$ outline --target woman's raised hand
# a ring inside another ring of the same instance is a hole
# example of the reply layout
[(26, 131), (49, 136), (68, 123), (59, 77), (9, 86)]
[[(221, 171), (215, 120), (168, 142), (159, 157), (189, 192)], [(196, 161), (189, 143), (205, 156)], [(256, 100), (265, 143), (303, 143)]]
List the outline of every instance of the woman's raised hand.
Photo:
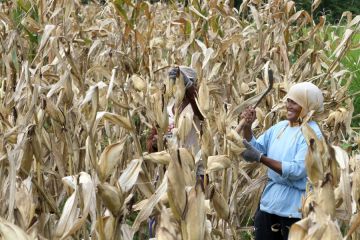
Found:
[(244, 124), (244, 128), (245, 126), (247, 127), (251, 127), (252, 123), (255, 121), (256, 117), (256, 112), (254, 108), (252, 107), (248, 107), (242, 112), (241, 117), (241, 118), (245, 120)]

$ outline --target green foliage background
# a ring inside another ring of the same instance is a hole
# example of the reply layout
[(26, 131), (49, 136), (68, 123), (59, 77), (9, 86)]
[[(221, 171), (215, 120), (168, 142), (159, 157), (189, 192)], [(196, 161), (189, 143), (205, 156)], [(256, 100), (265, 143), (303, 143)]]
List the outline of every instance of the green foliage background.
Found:
[[(360, 0), (321, 0), (321, 4), (318, 7), (313, 14), (315, 22), (321, 16), (326, 15), (326, 19), (327, 23), (336, 26), (333, 30), (336, 31), (342, 31), (340, 20), (344, 12), (350, 11), (353, 15), (353, 19), (356, 15), (360, 15)], [(350, 85), (350, 92), (354, 97), (354, 117), (351, 125), (357, 129), (360, 129), (360, 61), (360, 48), (355, 48), (357, 49), (352, 50), (343, 58), (341, 62), (353, 75), (352, 81)], [(298, 10), (303, 9), (310, 13), (311, 11), (312, 0), (295, 0), (296, 6)], [(360, 43), (360, 33), (356, 33), (352, 40), (353, 46), (358, 46)], [(234, 0), (234, 7), (239, 8), (243, 0)]]
[[(337, 23), (341, 17), (342, 13), (346, 11), (350, 11), (351, 12), (355, 15), (360, 15), (360, 1), (358, 0), (322, 0), (321, 3), (314, 13), (314, 16), (320, 16), (326, 14), (327, 16), (327, 20), (331, 23)], [(297, 8), (306, 10), (310, 12), (311, 8), (312, 1), (310, 0), (295, 0)], [(234, 0), (234, 4), (236, 8), (238, 8), (242, 2), (242, 0)]]

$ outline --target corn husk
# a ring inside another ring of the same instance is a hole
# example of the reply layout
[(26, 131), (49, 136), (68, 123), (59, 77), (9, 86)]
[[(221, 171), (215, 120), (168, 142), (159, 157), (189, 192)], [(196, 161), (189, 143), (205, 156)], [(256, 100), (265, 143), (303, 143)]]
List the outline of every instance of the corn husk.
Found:
[(105, 183), (106, 184), (99, 184), (97, 187), (98, 193), (104, 204), (106, 208), (110, 210), (110, 211), (114, 216), (118, 216), (118, 214), (121, 210), (124, 201), (124, 197), (120, 189), (118, 188)]

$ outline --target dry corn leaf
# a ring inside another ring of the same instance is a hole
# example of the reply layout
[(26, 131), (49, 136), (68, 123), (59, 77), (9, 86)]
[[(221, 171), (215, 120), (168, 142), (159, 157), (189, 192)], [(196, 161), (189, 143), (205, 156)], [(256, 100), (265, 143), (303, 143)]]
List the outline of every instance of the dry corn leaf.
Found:
[(126, 129), (131, 131), (132, 130), (132, 126), (129, 119), (128, 118), (114, 113), (106, 112), (98, 112), (96, 116), (96, 122), (98, 122), (103, 119), (108, 121), (112, 123), (120, 126)]
[(288, 239), (291, 240), (302, 240), (307, 238), (308, 233), (307, 233), (311, 223), (311, 219), (307, 217), (293, 224), (290, 229)]
[(121, 159), (122, 153), (124, 149), (124, 145), (126, 141), (126, 137), (117, 143), (109, 145), (106, 147), (100, 156), (99, 165), (100, 174), (101, 174), (100, 178), (101, 180), (105, 180), (116, 168), (116, 167), (120, 162), (119, 160)]
[(323, 145), (322, 143), (317, 137), (315, 133), (308, 124), (306, 124), (302, 127), (302, 131), (307, 142), (309, 147), (308, 151), (305, 158), (305, 164), (307, 171), (308, 176), (312, 184), (316, 185), (317, 187), (318, 182), (323, 178), (323, 174), (324, 172), (322, 162)]
[[(344, 203), (345, 209), (349, 217), (351, 214), (352, 209), (351, 204), (351, 196), (347, 193), (351, 191), (350, 183), (349, 166), (349, 158), (347, 154), (344, 150), (337, 146), (332, 146), (332, 147), (335, 151), (335, 157), (338, 164), (341, 170), (340, 182), (338, 188), (340, 189), (341, 197)], [(356, 181), (353, 181), (353, 187), (355, 182)], [(355, 190), (356, 188), (357, 187), (352, 188)], [(359, 180), (359, 185), (360, 183), (360, 178)], [(351, 193), (354, 194), (354, 192)]]
[(35, 56), (33, 61), (34, 61), (38, 58), (40, 53), (42, 53), (43, 49), (48, 41), (52, 33), (55, 30), (56, 26), (54, 25), (49, 25), (51, 24), (44, 26), (44, 29), (40, 44), (37, 51), (39, 53)]
[(99, 184), (97, 187), (98, 193), (107, 209), (109, 209), (113, 215), (113, 216), (117, 217), (123, 206), (124, 198), (124, 197), (120, 189), (111, 185), (107, 183), (103, 183), (105, 184)]
[(137, 185), (137, 187), (144, 197), (149, 198), (150, 198), (155, 191), (153, 184), (149, 178), (143, 173), (145, 172), (140, 172), (136, 183)]
[(332, 219), (334, 218), (335, 214), (335, 201), (334, 188), (332, 184), (331, 179), (332, 177), (330, 173), (327, 173), (317, 193), (316, 201), (319, 206), (326, 215), (330, 215)]
[(188, 207), (185, 218), (181, 223), (182, 233), (183, 239), (193, 240), (198, 239), (204, 239), (205, 231), (205, 221), (206, 217), (205, 208), (205, 196), (203, 187), (201, 182), (197, 181), (196, 185), (190, 190), (188, 198)]
[(143, 161), (139, 159), (133, 159), (127, 166), (127, 167), (123, 172), (118, 180), (118, 183), (121, 188), (122, 192), (128, 192), (134, 186), (136, 182), (140, 172), (142, 168), (141, 167)]
[(350, 221), (350, 227), (347, 233), (344, 238), (344, 240), (347, 240), (356, 230), (360, 225), (360, 213), (355, 213), (357, 214), (353, 214)]
[(157, 231), (156, 235), (158, 240), (176, 240), (181, 238), (180, 232), (178, 228), (178, 226), (174, 218), (172, 217), (170, 209), (163, 208), (161, 212), (160, 220), (160, 224), (157, 230)]
[(215, 171), (220, 170), (226, 169), (226, 168), (230, 167), (231, 163), (231, 161), (227, 155), (218, 155), (214, 156), (209, 156), (207, 160), (207, 172)]
[(343, 239), (341, 231), (339, 226), (338, 223), (331, 220), (327, 223), (327, 226), (321, 238), (323, 240), (336, 240)]
[(205, 116), (207, 116), (206, 115), (210, 109), (210, 98), (209, 89), (205, 80), (202, 80), (199, 87), (198, 98), (198, 102), (199, 108)]
[(33, 200), (31, 180), (27, 179), (22, 182), (18, 188), (16, 193), (15, 196), (15, 204), (20, 213), (25, 229), (29, 227), (32, 220), (35, 214), (35, 210), (36, 206)]
[(195, 167), (195, 160), (193, 156), (189, 151), (187, 148), (179, 148), (180, 157), (182, 164), (182, 166), (186, 165), (189, 166), (190, 170), (193, 170)]
[(314, 0), (311, 6), (311, 10), (313, 13), (315, 9), (317, 9), (321, 2), (321, 0)]
[(179, 117), (178, 123), (177, 127), (178, 129), (176, 133), (181, 143), (184, 143), (192, 128), (193, 124), (193, 118), (194, 114), (191, 107), (188, 106), (182, 111)]
[(131, 229), (134, 234), (138, 229), (143, 221), (147, 220), (153, 211), (154, 207), (158, 204), (160, 200), (162, 195), (167, 191), (168, 185), (168, 179), (167, 175), (164, 175), (162, 182), (156, 190), (154, 194), (149, 198), (146, 206), (142, 209), (141, 209), (136, 218)]
[(144, 160), (146, 160), (154, 162), (154, 163), (168, 165), (170, 162), (171, 161), (171, 157), (169, 153), (165, 150), (164, 151), (151, 153), (149, 154), (145, 154), (144, 156)]
[(228, 220), (230, 216), (230, 211), (229, 206), (223, 195), (214, 187), (213, 187), (210, 194), (210, 198), (213, 206), (216, 212), (219, 217), (225, 220)]
[(62, 214), (57, 224), (55, 232), (55, 236), (56, 238), (60, 238), (66, 234), (74, 225), (80, 214), (80, 212), (77, 205), (78, 201), (77, 192), (73, 192), (69, 198), (66, 201), (63, 209)]
[(181, 103), (184, 97), (185, 93), (185, 87), (184, 82), (185, 82), (182, 76), (182, 74), (181, 73), (179, 79), (176, 80), (172, 91), (175, 98), (175, 106), (180, 106)]
[(19, 240), (30, 240), (32, 239), (26, 232), (16, 225), (5, 220), (6, 219), (0, 218), (0, 237), (1, 235), (4, 240), (16, 239)]
[(113, 68), (112, 71), (111, 77), (108, 89), (106, 96), (106, 99), (109, 99), (112, 93), (115, 82), (116, 77), (118, 70), (118, 66), (117, 66)]
[(187, 195), (185, 189), (185, 180), (184, 173), (182, 169), (181, 156), (179, 150), (174, 150), (171, 154), (172, 160), (171, 160), (167, 171), (168, 173), (167, 192), (169, 204), (175, 218), (179, 221), (183, 219), (183, 215), (186, 207), (187, 201)]
[[(68, 198), (66, 202), (61, 216), (56, 228), (55, 236), (61, 239), (64, 239), (71, 235), (75, 232), (80, 229), (85, 222), (89, 214), (92, 220), (91, 232), (95, 229), (96, 217), (96, 213), (95, 211), (96, 207), (96, 203), (95, 188), (90, 175), (84, 172), (79, 173), (79, 184), (76, 188), (72, 195)], [(82, 214), (80, 218), (80, 208), (79, 210), (78, 205), (80, 198), (82, 202)]]
[(135, 74), (133, 76), (132, 74), (131, 80), (134, 88), (138, 91), (145, 91), (146, 87), (147, 87), (146, 83), (139, 75)]

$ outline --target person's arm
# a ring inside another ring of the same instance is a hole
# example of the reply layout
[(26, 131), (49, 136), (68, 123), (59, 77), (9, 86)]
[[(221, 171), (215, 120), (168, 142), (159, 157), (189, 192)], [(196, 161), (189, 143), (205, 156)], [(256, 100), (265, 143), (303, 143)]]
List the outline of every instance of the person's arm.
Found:
[(262, 155), (260, 159), (261, 164), (262, 163), (280, 175), (282, 175), (282, 164), (281, 162), (270, 158), (264, 155)]
[[(195, 99), (197, 96), (197, 91), (195, 85), (191, 85), (187, 90), (186, 88), (185, 95), (185, 100), (184, 98), (183, 102), (188, 102), (190, 103), (194, 113), (198, 118), (201, 121), (205, 120), (204, 119), (204, 117), (199, 109)], [(187, 103), (186, 104), (187, 106)]]
[(252, 133), (251, 124), (250, 126), (246, 125), (248, 126), (244, 126), (243, 129), (243, 138), (244, 138), (248, 141), (250, 142), (253, 136), (253, 131)]
[(250, 107), (249, 107), (241, 114), (241, 118), (245, 120), (242, 130), (242, 136), (249, 142), (250, 142), (253, 136), (253, 133), (251, 127), (256, 118), (256, 113), (254, 108)]
[(306, 176), (305, 157), (308, 150), (308, 147), (305, 141), (305, 139), (298, 147), (297, 153), (296, 154), (294, 158), (290, 161), (286, 161), (282, 162), (282, 177), (291, 180), (298, 180), (303, 178)]
[(147, 137), (146, 144), (146, 146), (148, 153), (157, 152), (157, 132), (156, 128), (152, 128), (150, 133)]
[(291, 180), (296, 180), (301, 179), (306, 176), (305, 159), (306, 154), (308, 149), (308, 147), (305, 141), (305, 139), (298, 148), (298, 150), (295, 156), (291, 161), (287, 161), (281, 162), (270, 158), (263, 155), (261, 156), (260, 161), (261, 162), (265, 165), (271, 169), (276, 172), (284, 178)]

